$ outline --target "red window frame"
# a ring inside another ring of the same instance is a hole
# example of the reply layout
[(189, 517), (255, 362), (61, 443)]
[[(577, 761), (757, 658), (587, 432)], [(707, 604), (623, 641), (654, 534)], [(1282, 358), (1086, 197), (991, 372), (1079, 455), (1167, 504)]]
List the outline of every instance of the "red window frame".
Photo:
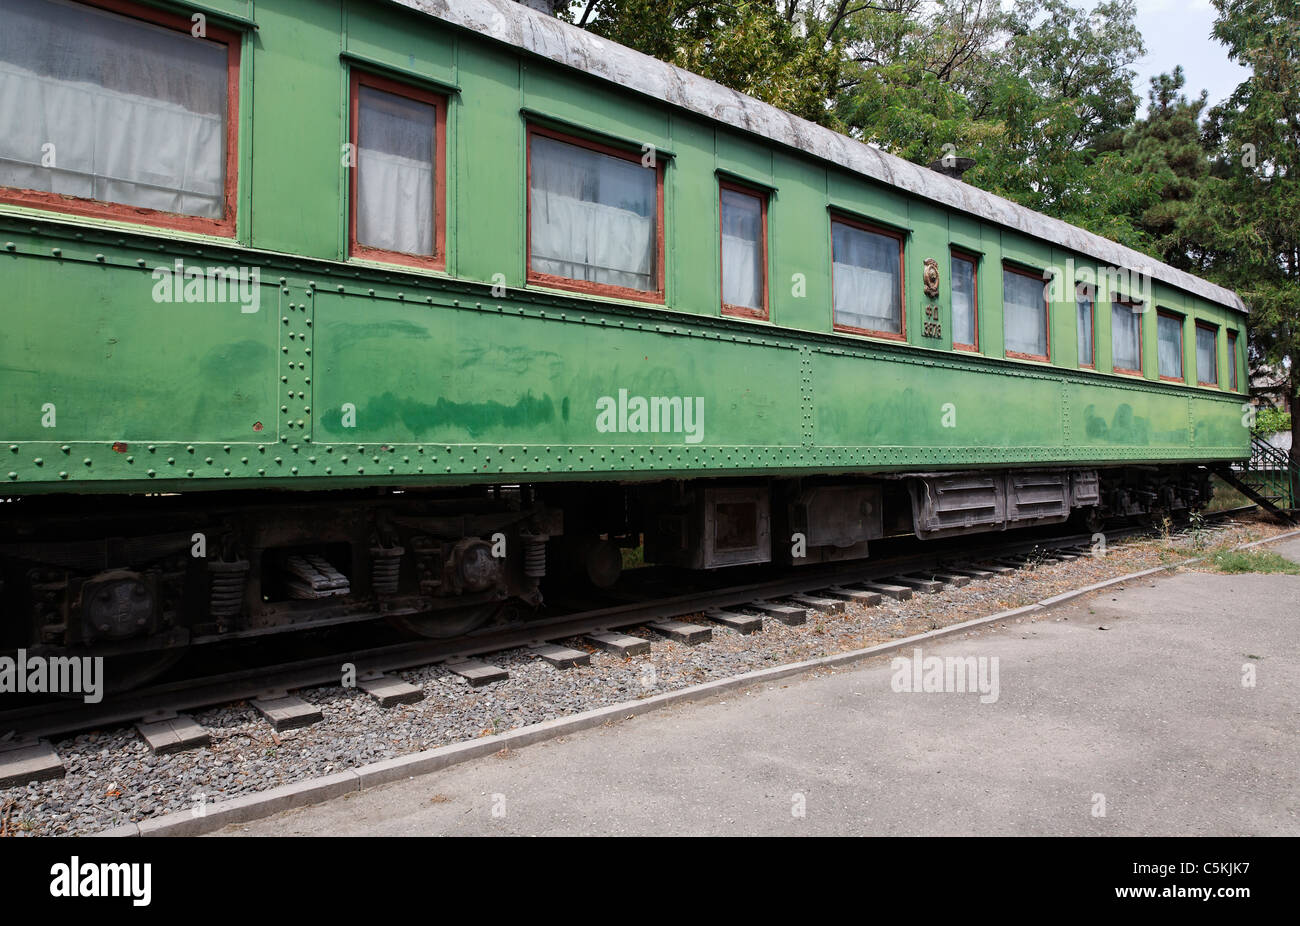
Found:
[(834, 331), (903, 342), (907, 341), (907, 312), (905, 266), (905, 236), (900, 232), (840, 214), (833, 214), (830, 218), (833, 239), (833, 226), (838, 223), (864, 231), (896, 239), (898, 246), (898, 265), (900, 308), (900, 331), (896, 333), (862, 328), (841, 324), (835, 320), (834, 281), (834, 259), (833, 244), (831, 250), (831, 293), (832, 327)]
[[(1144, 358), (1143, 354), (1144, 348), (1144, 326), (1140, 317), (1137, 327), (1138, 336), (1137, 355), (1140, 366), (1136, 369), (1131, 369), (1115, 366), (1114, 361), (1112, 344), (1112, 371), (1119, 374), (1128, 375), (1144, 376)], [(1140, 304), (1129, 300), (1112, 298), (1112, 306), (1117, 304), (1127, 306), (1140, 316), (1145, 313), (1138, 311)], [(1112, 342), (1113, 340), (1113, 317), (1112, 319)]]
[(1228, 353), (1230, 361), (1230, 388), (1234, 393), (1239, 391), (1238, 363), (1237, 348), (1238, 332), (1230, 329), (1227, 333), (1227, 339)]
[[(1045, 333), (1046, 355), (1037, 355), (1014, 351), (1004, 350), (1004, 357), (1041, 362), (1050, 362), (1051, 352), (1051, 325), (1050, 306), (1047, 289), (1049, 278), (1041, 271), (1036, 272), (1004, 261), (1003, 266), (1004, 271), (1033, 279), (1043, 285), (1043, 309), (1045, 324)], [(1004, 285), (1004, 340), (1005, 338), (1005, 283)]]
[(1217, 354), (1217, 342), (1219, 326), (1197, 320), (1195, 324), (1195, 331), (1205, 330), (1211, 333), (1214, 339), (1213, 364), (1213, 372), (1215, 379), (1211, 381), (1200, 381), (1199, 358), (1199, 347), (1196, 353), (1198, 359), (1196, 373), (1198, 386), (1205, 386), (1220, 387), (1220, 377)]
[(1082, 299), (1088, 303), (1088, 309), (1091, 319), (1090, 332), (1091, 342), (1090, 355), (1092, 359), (1091, 363), (1078, 362), (1078, 368), (1096, 370), (1096, 316), (1095, 312), (1096, 306), (1095, 292), (1090, 287), (1076, 287), (1076, 309), (1075, 314), (1076, 326), (1078, 322), (1078, 302)]
[(664, 165), (661, 159), (656, 159), (655, 167), (656, 177), (656, 291), (645, 291), (616, 285), (577, 280), (535, 271), (531, 262), (531, 163), (532, 139), (537, 136), (550, 138), (569, 144), (638, 163), (642, 163), (642, 154), (622, 149), (538, 125), (528, 125), (526, 144), (526, 173), (525, 258), (527, 269), (527, 282), (592, 295), (601, 295), (644, 302), (661, 304), (665, 303), (664, 218)]
[[(242, 34), (208, 23), (205, 36), (195, 41), (209, 41), (227, 46), (227, 71), (226, 154), (223, 217), (218, 219), (186, 215), (50, 192), (0, 186), (0, 203), (43, 209), (79, 216), (117, 220), (155, 227), (233, 237), (236, 233), (238, 187), (239, 95)], [(189, 18), (122, 0), (74, 0), (77, 4), (103, 10), (191, 35), (193, 24)]]
[(1179, 367), (1181, 375), (1177, 377), (1167, 376), (1159, 372), (1159, 360), (1157, 356), (1157, 372), (1160, 380), (1168, 382), (1183, 383), (1187, 382), (1185, 339), (1185, 325), (1186, 317), (1182, 314), (1167, 310), (1157, 309), (1157, 343), (1159, 343), (1159, 318), (1166, 318), (1177, 322), (1179, 326)]
[[(980, 332), (979, 288), (979, 257), (962, 249), (956, 248), (950, 248), (950, 261), (958, 260), (970, 263), (972, 270), (972, 302), (974, 343), (968, 344), (956, 341), (956, 332), (954, 323), (953, 349), (971, 352), (979, 352)], [(950, 296), (952, 290), (951, 267), (950, 265)]]
[[(447, 96), (354, 68), (350, 72), (349, 133), (352, 156), (349, 172), (349, 193), (348, 253), (351, 257), (436, 270), (446, 270), (446, 146)], [(359, 90), (363, 86), (430, 105), (435, 108), (434, 170), (434, 239), (432, 256), (412, 254), (373, 247), (360, 243), (357, 238), (357, 222), (359, 151)]]
[[(767, 321), (770, 317), (768, 259), (768, 193), (762, 190), (727, 180), (719, 180), (719, 254), (720, 306), (721, 314)], [(759, 200), (760, 206), (761, 234), (760, 238), (761, 290), (761, 307), (758, 309), (726, 303), (723, 294), (725, 290), (725, 281), (722, 276), (722, 191), (729, 191), (753, 197)]]

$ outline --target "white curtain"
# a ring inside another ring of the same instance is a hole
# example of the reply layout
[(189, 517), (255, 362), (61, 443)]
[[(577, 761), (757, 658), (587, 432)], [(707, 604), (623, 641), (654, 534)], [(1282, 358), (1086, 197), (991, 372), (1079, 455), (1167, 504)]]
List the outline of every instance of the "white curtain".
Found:
[(976, 335), (975, 266), (971, 261), (954, 256), (951, 259), (952, 322), (952, 339), (954, 344), (976, 345)]
[(1196, 349), (1198, 382), (1218, 384), (1217, 366), (1217, 334), (1215, 330), (1197, 327), (1196, 332)]
[(0, 184), (214, 219), (223, 217), (226, 149), (227, 53), (223, 45), (86, 6), (46, 0), (4, 0), (0, 5)]
[(1078, 338), (1078, 356), (1080, 365), (1091, 365), (1095, 363), (1094, 357), (1093, 304), (1091, 299), (1081, 295), (1077, 300)]
[(1112, 367), (1137, 371), (1141, 369), (1140, 343), (1140, 330), (1141, 314), (1136, 311), (1136, 307), (1121, 303), (1112, 303)]
[(1045, 285), (1044, 281), (1004, 269), (1004, 325), (1005, 351), (1043, 357), (1047, 356), (1048, 350)]
[(1157, 327), (1158, 347), (1158, 368), (1160, 376), (1181, 379), (1183, 375), (1183, 353), (1182, 336), (1183, 324), (1181, 319), (1159, 315)]
[(834, 317), (836, 323), (861, 329), (901, 334), (900, 262), (898, 241), (892, 237), (876, 234), (837, 222), (832, 224)]
[(657, 172), (636, 162), (536, 135), (531, 140), (530, 183), (530, 267), (539, 272), (572, 279), (648, 291), (657, 290), (656, 253)]
[(726, 189), (721, 192), (722, 284), (722, 299), (725, 304), (758, 310), (763, 307), (762, 254), (762, 204), (757, 196)]
[(359, 89), (357, 163), (357, 239), (360, 244), (393, 252), (430, 256), (434, 254), (434, 198), (436, 127), (436, 107), (362, 85)]

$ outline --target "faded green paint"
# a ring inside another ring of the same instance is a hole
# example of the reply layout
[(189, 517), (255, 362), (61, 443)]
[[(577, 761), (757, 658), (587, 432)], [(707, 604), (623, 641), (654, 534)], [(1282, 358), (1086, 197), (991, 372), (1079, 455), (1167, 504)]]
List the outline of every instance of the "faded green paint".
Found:
[[(316, 369), (320, 372), (318, 441), (559, 444), (625, 444), (632, 433), (601, 433), (596, 430), (597, 400), (626, 388), (631, 396), (705, 397), (704, 431), (710, 445), (779, 445), (787, 442), (789, 422), (797, 419), (799, 390), (797, 355), (787, 346), (761, 346), (622, 327), (612, 318), (605, 324), (580, 324), (442, 307), (411, 308), (386, 300), (342, 298), (323, 293), (316, 301)], [(737, 382), (735, 373), (752, 363), (768, 371), (762, 383)], [(343, 427), (343, 405), (356, 407), (355, 428)], [(657, 436), (656, 442), (685, 445), (685, 433)]]
[[(222, 0), (214, 5), (258, 20), (242, 47), (240, 223), (232, 241), (0, 206), (0, 273), (6, 318), (0, 354), (0, 475), (9, 492), (165, 490), (270, 484), (308, 488), (372, 482), (401, 484), (559, 478), (888, 470), (993, 465), (1237, 459), (1249, 453), (1238, 394), (1226, 391), (1231, 361), (1244, 385), (1244, 319), (1224, 308), (1158, 283), (1151, 303), (1186, 314), (1185, 371), (1195, 377), (1195, 320), (1217, 324), (1221, 389), (1160, 383), (1156, 366), (1156, 311), (1143, 314), (1143, 378), (1111, 374), (1109, 291), (1099, 293), (1095, 318), (1097, 372), (1077, 370), (1075, 311), (1069, 294), (1051, 305), (1051, 360), (1046, 364), (1003, 359), (1002, 260), (1038, 267), (1094, 266), (1077, 255), (919, 200), (825, 164), (439, 25), (429, 18), (366, 0)], [(666, 306), (605, 301), (526, 287), (524, 106), (584, 129), (665, 149)], [(356, 66), (343, 52), (461, 89), (449, 97), (446, 274), (347, 261), (347, 68)], [(832, 333), (829, 211), (833, 207), (906, 231), (907, 345)], [(769, 322), (720, 318), (718, 170), (769, 187)], [(155, 303), (150, 270), (179, 258), (203, 266), (259, 268), (261, 309), (249, 314), (228, 303)], [(684, 434), (597, 430), (597, 402), (622, 390), (633, 396), (702, 398), (705, 424), (698, 445)], [(951, 351), (950, 250), (954, 244), (979, 256), (979, 354)], [(921, 271), (926, 257), (938, 260), (943, 283), (934, 303), (923, 294)], [(925, 310), (937, 304), (942, 334), (924, 336)], [(1239, 332), (1237, 357), (1228, 357), (1229, 329)], [(344, 427), (344, 405), (355, 410), (355, 427)], [(55, 406), (55, 427), (43, 427), (48, 405)], [(504, 280), (504, 297), (487, 287)]]

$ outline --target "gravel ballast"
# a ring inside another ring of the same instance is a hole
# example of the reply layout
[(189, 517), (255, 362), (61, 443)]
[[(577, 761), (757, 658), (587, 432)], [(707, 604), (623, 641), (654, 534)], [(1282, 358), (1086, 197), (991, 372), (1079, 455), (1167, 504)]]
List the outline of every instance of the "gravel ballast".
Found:
[(487, 660), (510, 671), (509, 680), (477, 689), (438, 665), (396, 674), (425, 692), (424, 701), (384, 709), (360, 689), (329, 686), (296, 693), (322, 710), (322, 723), (277, 734), (246, 701), (192, 713), (212, 735), (209, 747), (155, 757), (131, 727), (94, 731), (53, 743), (68, 770), (65, 778), (0, 790), (0, 825), (10, 835), (86, 834), (368, 764), (755, 670), (867, 647), (1026, 605), (1090, 584), (1202, 555), (1206, 548), (1240, 544), (1272, 537), (1283, 529), (1257, 519), (1222, 526), (1209, 536), (1189, 534), (1112, 545), (1106, 556), (1035, 566), (902, 602), (887, 599), (872, 608), (849, 603), (842, 615), (813, 614), (805, 625), (790, 627), (768, 618), (761, 633), (743, 636), (697, 616), (695, 620), (713, 627), (713, 640), (692, 646), (673, 642), (644, 627), (624, 631), (653, 640), (651, 653), (627, 659), (607, 654), (576, 638), (559, 642), (591, 653), (591, 666), (560, 670), (522, 649), (494, 654)]

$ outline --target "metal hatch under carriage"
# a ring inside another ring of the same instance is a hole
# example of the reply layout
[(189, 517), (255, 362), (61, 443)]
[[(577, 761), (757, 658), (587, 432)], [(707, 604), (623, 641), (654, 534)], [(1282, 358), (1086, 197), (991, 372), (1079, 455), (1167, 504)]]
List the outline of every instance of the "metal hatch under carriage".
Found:
[(910, 486), (916, 535), (922, 539), (999, 530), (1016, 527), (1061, 523), (1067, 520), (1073, 508), (1097, 505), (1100, 499), (1098, 475), (1095, 470), (1076, 471), (1049, 471), (933, 474), (912, 479)]

